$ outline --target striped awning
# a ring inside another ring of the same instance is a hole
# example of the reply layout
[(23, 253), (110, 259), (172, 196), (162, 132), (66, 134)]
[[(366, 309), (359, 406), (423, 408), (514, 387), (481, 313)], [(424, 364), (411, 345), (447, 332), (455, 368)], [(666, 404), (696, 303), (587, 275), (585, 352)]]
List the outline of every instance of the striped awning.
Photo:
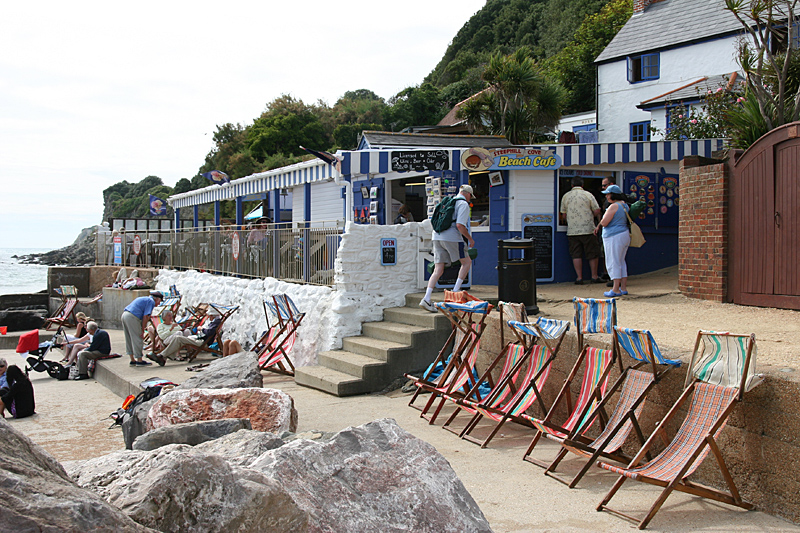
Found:
[(712, 152), (723, 149), (724, 139), (701, 139), (699, 140), (638, 142), (620, 143), (568, 144), (548, 145), (538, 146), (534, 148), (553, 150), (562, 158), (562, 167), (606, 164), (672, 161), (679, 161), (689, 155), (697, 155), (712, 158)]

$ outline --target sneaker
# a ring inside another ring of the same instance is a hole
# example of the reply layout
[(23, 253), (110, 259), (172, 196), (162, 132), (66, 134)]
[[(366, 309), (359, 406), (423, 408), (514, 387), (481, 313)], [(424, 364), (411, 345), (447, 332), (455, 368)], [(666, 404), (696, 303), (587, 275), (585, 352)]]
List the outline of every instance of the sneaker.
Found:
[(79, 374), (78, 376), (73, 379), (76, 380), (86, 380), (90, 379), (89, 375), (85, 374)]
[(140, 360), (136, 360), (134, 364), (137, 366), (148, 366), (152, 365), (152, 363), (148, 361)]
[(155, 353), (151, 353), (146, 355), (146, 357), (152, 361), (156, 362), (160, 366), (164, 366), (166, 361), (166, 360), (163, 356), (154, 354)]
[(419, 306), (424, 309), (430, 312), (436, 312), (436, 308), (433, 305), (433, 304), (427, 301), (423, 298), (419, 303)]
[(131, 360), (129, 363), (130, 366), (136, 366), (136, 362), (135, 360)]

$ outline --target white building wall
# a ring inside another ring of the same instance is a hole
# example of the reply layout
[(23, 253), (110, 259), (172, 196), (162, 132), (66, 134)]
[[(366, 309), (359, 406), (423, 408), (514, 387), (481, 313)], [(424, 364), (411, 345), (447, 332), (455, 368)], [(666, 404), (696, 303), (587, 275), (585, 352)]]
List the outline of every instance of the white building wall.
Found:
[(509, 195), (514, 199), (509, 201), (509, 231), (522, 231), (522, 215), (527, 213), (544, 214), (552, 214), (554, 210), (554, 195), (555, 179), (553, 171), (514, 170), (510, 172)]
[(304, 221), (305, 203), (305, 187), (301, 185), (292, 188), (292, 223), (299, 223)]
[[(311, 221), (331, 221), (344, 219), (344, 200), (341, 196), (342, 187), (333, 182), (312, 183), (310, 188), (311, 200)], [(304, 222), (305, 210), (305, 187), (302, 185), (292, 188), (292, 222), (297, 223)]]
[(558, 131), (573, 131), (574, 127), (578, 126), (595, 125), (597, 120), (595, 111), (589, 111), (584, 113), (578, 113), (561, 117), (558, 127)]
[(735, 46), (736, 38), (734, 36), (660, 52), (660, 76), (658, 80), (633, 83), (627, 82), (627, 62), (625, 58), (598, 66), (598, 108), (597, 112), (599, 135), (599, 141), (604, 143), (619, 142), (629, 142), (629, 123), (649, 121), (651, 117), (650, 112), (639, 109), (635, 106), (646, 100), (662, 95), (707, 76), (729, 74), (739, 69), (736, 60)]

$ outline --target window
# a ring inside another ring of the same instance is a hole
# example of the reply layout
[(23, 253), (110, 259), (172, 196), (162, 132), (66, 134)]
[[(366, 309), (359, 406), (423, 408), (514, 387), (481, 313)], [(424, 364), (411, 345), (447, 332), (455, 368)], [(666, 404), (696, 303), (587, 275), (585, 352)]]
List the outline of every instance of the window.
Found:
[(630, 142), (643, 141), (650, 141), (650, 122), (649, 121), (645, 122), (631, 123), (630, 126)]
[(631, 56), (627, 58), (628, 66), (628, 82), (633, 83), (650, 80), (654, 80), (659, 78), (660, 58), (657, 52), (652, 54), (644, 54), (636, 56)]

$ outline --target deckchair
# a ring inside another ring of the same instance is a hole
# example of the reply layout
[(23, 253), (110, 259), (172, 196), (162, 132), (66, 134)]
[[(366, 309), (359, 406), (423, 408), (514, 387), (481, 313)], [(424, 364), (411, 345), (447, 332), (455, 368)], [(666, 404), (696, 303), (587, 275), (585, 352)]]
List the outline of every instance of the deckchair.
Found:
[[(535, 322), (527, 323), (509, 320), (508, 324), (518, 338), (518, 342), (509, 344), (509, 351), (524, 350), (524, 354), (510, 371), (498, 380), (498, 385), (486, 399), (480, 402), (467, 398), (462, 403), (462, 407), (469, 412), (473, 413), (473, 417), (460, 433), (461, 437), (485, 448), (506, 422), (511, 421), (530, 426), (528, 420), (521, 415), (537, 404), (542, 414), (546, 414), (549, 409), (541, 395), (542, 388), (547, 380), (554, 360), (570, 326), (569, 322), (539, 317)], [(482, 441), (470, 435), (484, 416), (495, 423), (489, 435)], [(527, 370), (523, 375), (520, 370), (527, 364)]]
[[(621, 467), (602, 462), (598, 465), (621, 476), (598, 506), (597, 511), (605, 510), (638, 524), (639, 529), (644, 529), (656, 514), (673, 490), (707, 498), (750, 510), (753, 505), (743, 501), (729, 472), (716, 441), (737, 402), (742, 400), (744, 394), (760, 383), (763, 378), (755, 373), (756, 348), (754, 335), (735, 335), (701, 330), (698, 334), (686, 377), (684, 391), (628, 466)], [(608, 503), (628, 478), (664, 488), (643, 519), (638, 519), (608, 507)], [(702, 463), (710, 450), (714, 454), (729, 491), (722, 491), (692, 482), (687, 479)], [(665, 438), (668, 425), (688, 401), (688, 413), (673, 439), (659, 455), (644, 464), (639, 464), (651, 449), (656, 438)]]
[[(621, 357), (623, 353), (631, 357), (636, 363), (627, 367), (589, 416), (587, 423), (599, 417), (605, 425), (604, 429), (594, 440), (590, 440), (574, 431), (561, 441), (562, 449), (544, 473), (573, 488), (600, 456), (626, 464), (632, 459), (620, 450), (633, 429), (641, 445), (646, 441), (639, 425), (639, 420), (647, 395), (668, 370), (674, 366), (680, 366), (680, 361), (664, 358), (649, 330), (639, 330), (614, 326), (614, 341), (616, 353)], [(569, 481), (554, 473), (556, 468), (568, 452), (588, 458), (581, 470)], [(610, 417), (605, 411), (616, 393), (620, 393)], [(662, 364), (662, 370), (657, 366)]]
[[(409, 405), (422, 411), (420, 417), (424, 418), (434, 401), (443, 394), (454, 395), (467, 393), (476, 385), (478, 376), (475, 366), (480, 344), (480, 338), (485, 328), (485, 320), (493, 307), (487, 302), (476, 299), (464, 291), (465, 296), (456, 297), (460, 299), (466, 299), (465, 304), (454, 301), (438, 302), (434, 304), (441, 313), (448, 317), (452, 325), (452, 332), (434, 362), (430, 365), (421, 378), (413, 378), (417, 390), (410, 400)], [(414, 401), (423, 390), (432, 393), (426, 405), (422, 408), (413, 405)], [(443, 405), (443, 399), (429, 420), (432, 425)], [(447, 355), (447, 349), (452, 345), (452, 352)], [(437, 370), (441, 370), (440, 374), (434, 377)]]
[[(210, 308), (214, 309), (219, 316), (220, 320), (213, 335), (207, 336), (199, 346), (187, 346), (187, 355), (186, 360), (189, 362), (193, 361), (199, 353), (204, 352), (211, 353), (218, 356), (222, 356), (222, 338), (221, 338), (223, 327), (225, 322), (233, 313), (239, 309), (239, 306), (226, 306), (219, 304), (209, 303)], [(207, 314), (205, 319), (213, 319), (212, 314)], [(217, 348), (212, 347), (216, 344)]]
[[(163, 340), (159, 336), (157, 332), (157, 328), (162, 319), (163, 313), (167, 310), (172, 311), (173, 315), (177, 315), (180, 304), (181, 298), (179, 294), (176, 295), (172, 294), (163, 299), (159, 305), (155, 306), (151, 312), (150, 319), (153, 327), (155, 340), (154, 345), (150, 346), (149, 339), (145, 344), (144, 348), (149, 350), (153, 353), (158, 354), (165, 347)], [(182, 325), (180, 329), (185, 329)]]
[(53, 290), (60, 296), (61, 304), (53, 316), (45, 320), (45, 330), (49, 330), (54, 326), (58, 326), (71, 327), (76, 325), (76, 320), (74, 315), (76, 306), (78, 302), (77, 289), (75, 286), (67, 285), (62, 285), (61, 287)]
[[(288, 353), (292, 348), (295, 342), (298, 328), (306, 314), (300, 312), (295, 304), (287, 294), (277, 294), (263, 302), (268, 329), (254, 345), (253, 350), (258, 355), (258, 362), (261, 369), (285, 375), (294, 376), (295, 367)], [(270, 324), (270, 314), (276, 319)]]
[[(582, 434), (593, 424), (588, 415), (595, 408), (604, 395), (611, 369), (616, 358), (614, 350), (608, 350), (584, 346), (547, 415), (542, 420), (522, 413), (520, 417), (527, 420), (537, 429), (531, 443), (523, 456), (524, 460), (545, 468), (551, 464), (529, 456), (543, 434), (549, 438), (563, 439), (569, 435)], [(580, 385), (580, 391), (573, 405), (571, 387), (582, 366), (584, 371)], [(562, 423), (556, 423), (556, 416), (563, 403), (568, 415)]]
[(595, 334), (600, 333), (613, 335), (613, 328), (617, 322), (616, 299), (586, 299), (574, 297), (573, 302), (575, 310), (575, 316), (574, 318), (578, 340), (578, 351), (582, 350), (585, 344), (585, 334)]
[(188, 306), (184, 308), (184, 313), (180, 318), (176, 318), (176, 322), (184, 329), (195, 330), (202, 322), (205, 318), (210, 306), (210, 303), (201, 303), (195, 306)]

